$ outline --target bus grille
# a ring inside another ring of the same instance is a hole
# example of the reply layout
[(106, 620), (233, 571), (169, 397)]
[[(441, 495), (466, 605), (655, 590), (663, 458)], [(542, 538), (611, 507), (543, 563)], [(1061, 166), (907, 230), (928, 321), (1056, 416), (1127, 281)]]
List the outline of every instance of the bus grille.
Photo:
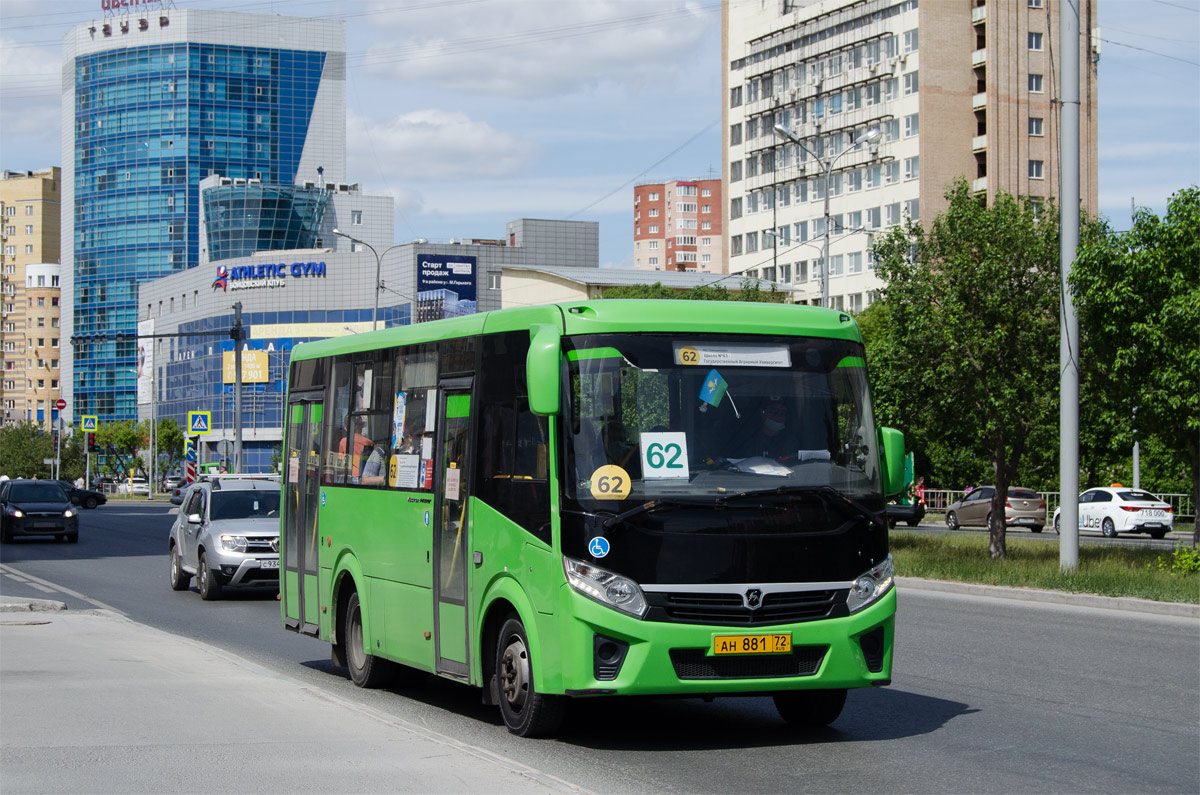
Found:
[(832, 617), (839, 606), (844, 607), (846, 593), (833, 590), (765, 593), (761, 606), (755, 610), (746, 609), (741, 593), (667, 592), (650, 592), (646, 594), (651, 608), (645, 619), (674, 623), (705, 624), (728, 626), (760, 626), (807, 621)]
[(827, 651), (827, 646), (794, 647), (791, 654), (708, 656), (705, 649), (671, 649), (670, 654), (676, 676), (682, 680), (770, 678), (805, 676), (813, 675), (819, 668)]

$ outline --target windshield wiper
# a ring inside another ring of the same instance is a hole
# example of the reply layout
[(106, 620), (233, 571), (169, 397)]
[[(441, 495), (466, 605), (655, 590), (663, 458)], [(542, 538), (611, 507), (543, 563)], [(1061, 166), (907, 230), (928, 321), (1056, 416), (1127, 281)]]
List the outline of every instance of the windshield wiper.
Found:
[(601, 529), (607, 529), (640, 514), (653, 512), (660, 509), (670, 507), (703, 507), (715, 504), (707, 501), (689, 501), (674, 499), (657, 499), (649, 501), (623, 512), (604, 519), (601, 525)]

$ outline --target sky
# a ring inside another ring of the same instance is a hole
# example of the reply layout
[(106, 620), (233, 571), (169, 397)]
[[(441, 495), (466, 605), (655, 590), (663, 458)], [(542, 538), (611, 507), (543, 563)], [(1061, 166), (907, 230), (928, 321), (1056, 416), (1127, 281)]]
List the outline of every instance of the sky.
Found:
[[(633, 189), (636, 183), (717, 177), (721, 170), (721, 43), (720, 0), (176, 0), (175, 6), (346, 20), (347, 36), (347, 177), (371, 194), (391, 194), (396, 200), (396, 240), (505, 237), (505, 222), (521, 217), (599, 221), (601, 266), (626, 268), (632, 265)], [(1100, 42), (1099, 210), (1117, 230), (1129, 228), (1131, 200), (1162, 215), (1172, 192), (1200, 182), (1200, 0), (1098, 0)], [(0, 168), (21, 171), (59, 165), (61, 38), (72, 26), (102, 17), (101, 0), (1, 0), (0, 5)]]

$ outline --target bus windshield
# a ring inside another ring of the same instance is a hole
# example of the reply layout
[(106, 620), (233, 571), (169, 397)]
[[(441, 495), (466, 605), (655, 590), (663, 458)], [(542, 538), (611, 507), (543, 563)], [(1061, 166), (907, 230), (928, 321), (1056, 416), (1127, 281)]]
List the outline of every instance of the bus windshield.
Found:
[(564, 340), (570, 388), (567, 422), (567, 463), (566, 496), (584, 511), (622, 511), (647, 500), (719, 501), (740, 493), (834, 491), (873, 511), (882, 510), (881, 477), (862, 346), (855, 342), (824, 338), (774, 336), (614, 334), (579, 336)]

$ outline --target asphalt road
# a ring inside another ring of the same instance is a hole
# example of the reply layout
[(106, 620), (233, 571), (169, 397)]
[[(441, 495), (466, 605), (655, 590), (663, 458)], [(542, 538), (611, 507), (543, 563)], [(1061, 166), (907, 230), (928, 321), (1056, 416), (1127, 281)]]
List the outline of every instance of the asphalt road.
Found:
[(894, 683), (888, 688), (851, 692), (843, 716), (828, 730), (804, 735), (785, 728), (768, 699), (594, 701), (574, 703), (569, 728), (558, 740), (523, 741), (506, 733), (494, 708), (483, 707), (475, 690), (432, 678), (416, 690), (364, 691), (352, 687), (342, 670), (329, 665), (327, 645), (282, 630), (274, 591), (230, 592), (221, 602), (203, 603), (195, 591), (173, 592), (168, 586), (166, 544), (170, 505), (114, 503), (84, 514), (79, 545), (32, 540), (0, 546), (0, 594), (56, 599), (75, 609), (107, 605), (139, 622), (209, 643), (314, 686), (457, 738), (597, 792), (812, 792), (841, 791), (956, 792), (1200, 792), (1200, 621), (903, 589), (900, 593)]

